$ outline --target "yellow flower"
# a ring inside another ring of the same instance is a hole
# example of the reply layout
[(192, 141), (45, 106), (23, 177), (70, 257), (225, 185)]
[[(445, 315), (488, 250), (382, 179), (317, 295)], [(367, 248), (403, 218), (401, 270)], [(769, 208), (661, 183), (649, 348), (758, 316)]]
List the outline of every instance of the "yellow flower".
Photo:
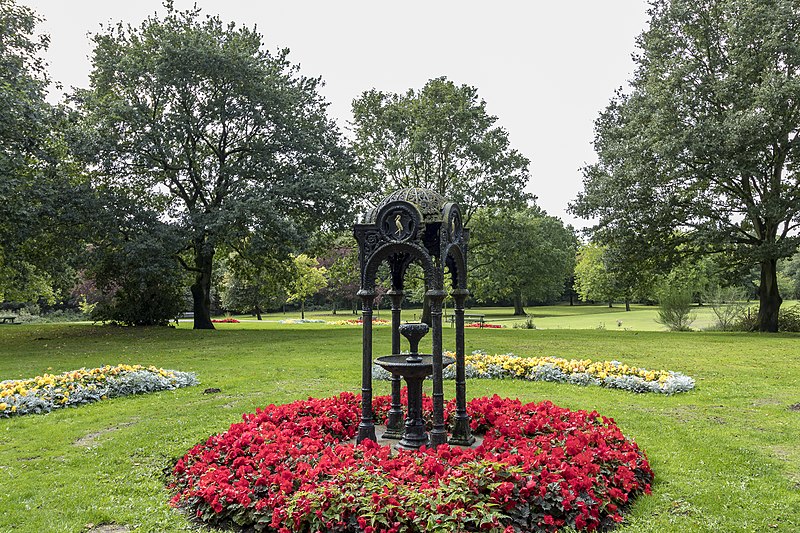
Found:
[(1, 402), (3, 403), (0, 403), (0, 411), (5, 411), (7, 407), (7, 404), (5, 402)]

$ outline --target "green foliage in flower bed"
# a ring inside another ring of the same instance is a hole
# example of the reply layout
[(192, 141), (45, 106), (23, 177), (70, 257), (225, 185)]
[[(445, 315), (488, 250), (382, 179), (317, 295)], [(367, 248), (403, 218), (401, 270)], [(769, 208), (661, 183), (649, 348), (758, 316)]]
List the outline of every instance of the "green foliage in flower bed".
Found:
[[(296, 326), (254, 321), (223, 325), (216, 331), (192, 331), (183, 321), (178, 328), (117, 328), (83, 325), (0, 326), (0, 381), (102, 365), (111, 353), (123, 360), (198, 373), (204, 386), (108, 400), (73, 409), (58, 409), (46, 415), (0, 419), (0, 492), (3, 502), (0, 531), (41, 532), (85, 532), (87, 524), (118, 524), (138, 533), (168, 533), (194, 531), (198, 528), (168, 505), (162, 472), (199, 441), (241, 419), (240, 414), (266, 405), (360, 390), (361, 329), (310, 323)], [(593, 329), (597, 322), (591, 319), (584, 330), (471, 330), (466, 333), (467, 353), (480, 348), (490, 353), (544, 353), (563, 358), (602, 360), (610, 354), (629, 365), (649, 369), (685, 370), (698, 384), (689, 395), (637, 394), (600, 387), (571, 387), (558, 383), (514, 380), (468, 380), (468, 398), (497, 395), (533, 402), (549, 400), (568, 409), (594, 410), (613, 418), (624, 433), (644, 449), (656, 477), (652, 496), (638, 498), (614, 533), (800, 531), (800, 412), (789, 407), (800, 402), (800, 336), (789, 334), (770, 335), (710, 332), (673, 333)], [(375, 328), (375, 356), (391, 352), (390, 328)], [(454, 347), (454, 329), (444, 328), (444, 348)], [(389, 394), (389, 382), (376, 382), (376, 395)], [(454, 381), (445, 382), (445, 398), (454, 396)], [(219, 388), (222, 392), (203, 394), (204, 388)]]

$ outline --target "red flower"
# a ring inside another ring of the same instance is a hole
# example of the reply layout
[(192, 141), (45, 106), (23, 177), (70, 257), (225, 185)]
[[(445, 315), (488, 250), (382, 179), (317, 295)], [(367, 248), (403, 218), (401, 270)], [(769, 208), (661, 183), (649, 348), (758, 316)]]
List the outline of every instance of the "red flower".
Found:
[[(612, 420), (584, 411), (569, 411), (547, 402), (526, 404), (501, 397), (477, 398), (467, 403), (474, 431), (483, 434), (483, 445), (473, 449), (446, 446), (392, 454), (391, 450), (368, 440), (357, 446), (346, 442), (355, 436), (360, 416), (360, 397), (344, 392), (338, 397), (306, 400), (279, 406), (272, 405), (243, 416), (243, 421), (197, 445), (175, 464), (169, 486), (177, 492), (170, 503), (190, 509), (203, 521), (220, 524), (235, 519), (248, 525), (262, 524), (269, 531), (349, 531), (402, 532), (433, 520), (453, 520), (464, 531), (483, 529), (515, 531), (508, 521), (553, 531), (567, 523), (588, 531), (622, 519), (617, 505), (649, 491), (653, 475), (642, 451), (622, 434)], [(392, 401), (387, 397), (376, 397), (373, 406), (378, 420), (385, 417)], [(432, 407), (431, 399), (425, 396), (423, 406), (428, 418)], [(444, 409), (448, 418), (455, 408), (451, 400)], [(558, 502), (544, 512), (541, 502)], [(485, 515), (492, 508), (500, 510), (497, 515)]]

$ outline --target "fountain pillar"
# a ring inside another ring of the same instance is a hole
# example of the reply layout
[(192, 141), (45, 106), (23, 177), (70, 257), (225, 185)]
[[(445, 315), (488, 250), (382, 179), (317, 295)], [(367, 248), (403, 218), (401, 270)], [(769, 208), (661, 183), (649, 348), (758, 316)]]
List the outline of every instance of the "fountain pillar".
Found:
[(471, 446), (475, 441), (475, 437), (471, 435), (470, 420), (466, 410), (466, 387), (465, 364), (464, 307), (469, 291), (465, 289), (454, 289), (452, 295), (455, 303), (454, 308), (455, 325), (456, 367), (456, 411), (452, 431), (452, 435), (449, 441), (452, 445)]
[(372, 306), (376, 293), (371, 290), (362, 289), (358, 293), (362, 300), (362, 397), (362, 417), (358, 427), (357, 444), (366, 439), (377, 441), (375, 431), (372, 404)]
[[(400, 396), (401, 386), (401, 376), (392, 372), (390, 381), (391, 383), (391, 407), (389, 411), (386, 424), (387, 428), (382, 437), (385, 439), (398, 439), (402, 438), (404, 429), (404, 419)], [(388, 293), (391, 299), (392, 305), (392, 322), (391, 326), (392, 334), (392, 355), (399, 355), (401, 351), (400, 340), (401, 306), (404, 295), (403, 291), (392, 288)]]
[(433, 369), (433, 392), (432, 396), (433, 406), (433, 425), (430, 435), (430, 445), (434, 447), (447, 442), (447, 431), (445, 426), (443, 405), (444, 401), (443, 385), (442, 320), (442, 304), (446, 293), (442, 290), (427, 290), (426, 295), (430, 297), (431, 305), (432, 353)]

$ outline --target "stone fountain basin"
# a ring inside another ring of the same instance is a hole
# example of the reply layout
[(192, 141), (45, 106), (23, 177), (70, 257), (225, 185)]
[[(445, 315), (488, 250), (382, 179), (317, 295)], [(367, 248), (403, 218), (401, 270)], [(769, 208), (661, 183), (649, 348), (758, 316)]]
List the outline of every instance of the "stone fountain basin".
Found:
[[(397, 355), (383, 356), (376, 359), (375, 363), (391, 373), (399, 375), (405, 378), (423, 378), (433, 374), (433, 356), (429, 354), (419, 354), (417, 357), (422, 360), (418, 362), (407, 360), (414, 356), (408, 355)], [(447, 356), (442, 356), (442, 362), (443, 368), (455, 362), (454, 358)]]

